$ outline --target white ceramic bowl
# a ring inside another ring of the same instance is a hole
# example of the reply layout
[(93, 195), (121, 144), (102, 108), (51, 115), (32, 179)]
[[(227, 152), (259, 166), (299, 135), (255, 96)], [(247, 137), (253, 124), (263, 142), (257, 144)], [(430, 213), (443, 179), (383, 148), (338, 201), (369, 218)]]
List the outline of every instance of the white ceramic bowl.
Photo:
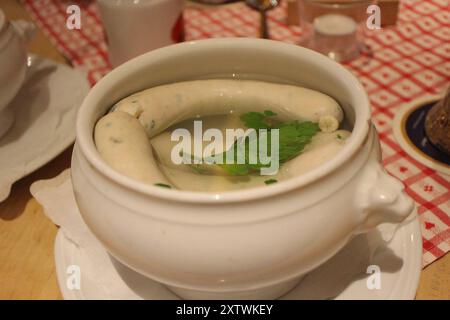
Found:
[[(403, 192), (402, 184), (384, 172), (380, 163), (380, 149), (376, 133), (370, 121), (370, 108), (367, 96), (358, 80), (343, 67), (322, 55), (300, 47), (273, 41), (253, 39), (214, 39), (175, 45), (151, 52), (128, 62), (111, 72), (93, 88), (80, 109), (77, 122), (77, 138), (72, 161), (72, 177), (76, 200), (85, 222), (113, 257), (132, 269), (169, 286), (174, 292), (184, 298), (276, 298), (297, 284), (301, 276), (333, 256), (354, 235), (367, 230), (382, 222), (400, 222), (413, 210), (413, 203)], [(164, 189), (141, 183), (116, 172), (103, 161), (94, 145), (93, 132), (95, 123), (116, 101), (137, 91), (161, 84), (191, 79), (242, 76), (251, 78), (293, 82), (328, 94), (338, 100), (345, 111), (347, 120), (354, 126), (352, 135), (345, 147), (333, 160), (306, 174), (274, 185), (242, 191), (213, 194)]]
[(14, 118), (13, 110), (9, 110), (7, 106), (17, 94), (19, 90), (24, 82), (27, 68), (27, 57), (26, 42), (30, 40), (34, 32), (34, 25), (24, 21), (8, 21), (1, 9), (0, 11), (0, 137), (5, 134), (11, 125)]

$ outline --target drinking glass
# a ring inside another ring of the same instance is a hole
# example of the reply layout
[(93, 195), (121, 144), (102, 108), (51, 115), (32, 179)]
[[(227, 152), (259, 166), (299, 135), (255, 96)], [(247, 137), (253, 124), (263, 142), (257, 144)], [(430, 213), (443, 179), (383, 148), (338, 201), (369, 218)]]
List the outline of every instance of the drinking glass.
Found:
[(301, 45), (322, 53), (339, 62), (345, 62), (357, 58), (364, 48), (363, 40), (365, 31), (365, 23), (368, 17), (367, 8), (374, 2), (367, 0), (337, 0), (333, 1), (315, 0), (299, 0), (300, 23), (302, 28)]

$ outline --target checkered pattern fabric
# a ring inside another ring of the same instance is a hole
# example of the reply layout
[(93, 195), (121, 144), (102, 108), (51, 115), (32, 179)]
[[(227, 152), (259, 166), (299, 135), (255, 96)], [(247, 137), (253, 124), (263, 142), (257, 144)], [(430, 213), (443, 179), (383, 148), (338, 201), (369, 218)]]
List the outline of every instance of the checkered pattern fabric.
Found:
[[(345, 65), (361, 80), (369, 95), (373, 108), (373, 121), (379, 132), (382, 144), (384, 165), (391, 174), (404, 182), (408, 194), (416, 201), (422, 227), (423, 243), (423, 266), (429, 264), (450, 250), (450, 177), (439, 173), (421, 164), (406, 154), (395, 141), (391, 126), (395, 112), (403, 104), (428, 93), (439, 93), (450, 81), (450, 5), (448, 0), (403, 0), (401, 4), (397, 26), (375, 31), (368, 32), (366, 42), (373, 52), (369, 55), (365, 55)], [(93, 84), (109, 71), (108, 54), (101, 22), (95, 2), (86, 0), (21, 0), (39, 27), (45, 32), (59, 50), (77, 67), (85, 69), (88, 73), (89, 81)], [(186, 39), (191, 40), (215, 37), (257, 37), (259, 25), (258, 13), (248, 8), (242, 2), (229, 5), (214, 7), (187, 7), (184, 12)], [(268, 22), (272, 39), (293, 43), (298, 43), (301, 33), (300, 27), (286, 25), (286, 7), (283, 5), (269, 12)], [(69, 31), (65, 26), (67, 17), (66, 9), (69, 4), (79, 4), (82, 12), (82, 30)]]

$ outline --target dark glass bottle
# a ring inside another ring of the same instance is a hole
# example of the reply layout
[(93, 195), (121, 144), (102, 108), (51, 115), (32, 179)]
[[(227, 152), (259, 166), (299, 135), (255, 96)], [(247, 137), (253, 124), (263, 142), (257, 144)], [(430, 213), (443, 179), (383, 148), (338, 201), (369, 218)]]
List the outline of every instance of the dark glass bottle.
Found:
[(437, 103), (428, 111), (425, 122), (425, 131), (428, 138), (431, 143), (436, 147), (442, 151), (450, 155), (450, 87), (449, 87), (444, 98)]

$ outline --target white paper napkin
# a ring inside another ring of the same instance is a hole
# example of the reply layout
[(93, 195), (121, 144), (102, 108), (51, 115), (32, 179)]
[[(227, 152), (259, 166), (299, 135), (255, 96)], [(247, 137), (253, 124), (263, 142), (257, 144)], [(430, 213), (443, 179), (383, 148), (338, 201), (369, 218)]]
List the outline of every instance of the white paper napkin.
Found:
[(79, 248), (79, 253), (87, 257), (80, 257), (87, 263), (88, 267), (84, 267), (81, 271), (84, 277), (89, 277), (90, 281), (95, 281), (96, 285), (100, 287), (102, 291), (108, 293), (106, 296), (111, 299), (136, 299), (139, 297), (128, 294), (130, 290), (111, 265), (110, 257), (85, 224), (80, 214), (75, 200), (70, 177), (70, 170), (69, 168), (53, 179), (37, 181), (31, 185), (30, 190), (34, 198), (43, 206), (46, 216), (54, 223), (60, 227), (66, 238)]

